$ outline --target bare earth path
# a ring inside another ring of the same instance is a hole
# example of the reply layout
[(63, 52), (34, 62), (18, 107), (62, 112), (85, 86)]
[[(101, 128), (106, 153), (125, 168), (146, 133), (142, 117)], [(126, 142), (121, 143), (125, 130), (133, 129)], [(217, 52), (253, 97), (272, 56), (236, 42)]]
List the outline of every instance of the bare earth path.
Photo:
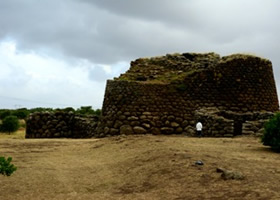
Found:
[[(263, 146), (258, 139), (247, 137), (233, 138), (193, 138), (177, 136), (156, 136), (147, 135), (143, 136), (122, 136), (100, 139), (86, 139), (82, 140), (62, 139), (0, 139), (0, 155), (6, 157), (11, 156), (18, 169), (11, 177), (0, 176), (0, 200), (67, 199), (154, 199), (167, 200), (171, 199), (182, 200), (208, 199), (223, 200), (234, 199), (238, 200), (245, 199), (261, 199), (265, 200), (274, 199), (280, 199), (280, 155)], [(245, 176), (245, 180), (223, 180), (220, 173), (216, 173), (217, 166), (242, 172)], [(203, 160), (204, 166), (198, 166), (194, 164), (198, 160)]]

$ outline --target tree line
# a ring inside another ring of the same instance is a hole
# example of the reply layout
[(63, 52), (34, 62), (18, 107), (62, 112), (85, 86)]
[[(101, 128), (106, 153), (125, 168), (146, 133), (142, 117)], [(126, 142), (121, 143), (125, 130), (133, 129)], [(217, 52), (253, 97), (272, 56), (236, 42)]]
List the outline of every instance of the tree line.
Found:
[(95, 115), (99, 116), (101, 113), (101, 109), (97, 109), (95, 110), (91, 107), (93, 106), (81, 106), (80, 108), (76, 109), (69, 107), (56, 109), (50, 108), (45, 108), (41, 107), (29, 109), (25, 108), (13, 109), (0, 109), (0, 120), (3, 120), (5, 117), (10, 116), (15, 116), (19, 119), (25, 119), (31, 114), (35, 112), (53, 112), (57, 111), (72, 112), (76, 114), (85, 115)]

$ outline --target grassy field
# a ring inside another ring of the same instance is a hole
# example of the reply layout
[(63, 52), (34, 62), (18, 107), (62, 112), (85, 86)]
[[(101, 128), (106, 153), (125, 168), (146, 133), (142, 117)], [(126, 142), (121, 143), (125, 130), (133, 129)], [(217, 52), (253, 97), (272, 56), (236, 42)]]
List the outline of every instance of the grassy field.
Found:
[[(223, 200), (234, 199), (238, 200), (245, 199), (252, 199), (275, 200), (280, 199), (280, 155), (263, 146), (257, 138), (250, 137), (228, 138), (194, 138), (179, 136), (154, 136), (150, 135), (134, 136), (121, 136), (99, 139), (22, 139), (23, 132), (8, 136), (0, 134), (0, 155), (13, 157), (13, 162), (19, 169), (10, 177), (0, 176), (0, 200), (67, 199), (110, 199), (160, 199), (189, 200), (204, 199)], [(215, 172), (218, 167), (239, 171), (245, 175), (245, 180), (223, 180), (220, 173)], [(202, 160), (205, 165), (199, 166), (194, 164), (198, 160)]]
[(15, 132), (10, 134), (6, 133), (1, 133), (0, 131), (0, 140), (3, 139), (24, 139), (25, 137), (25, 130), (24, 128), (20, 128), (19, 130)]
[[(18, 131), (15, 132), (10, 134), (6, 133), (1, 133), (0, 131), (0, 139), (24, 139), (25, 137), (25, 127), (26, 125), (25, 120), (19, 120), (20, 129), (19, 127)], [(1, 126), (2, 122), (0, 119), (0, 124)]]

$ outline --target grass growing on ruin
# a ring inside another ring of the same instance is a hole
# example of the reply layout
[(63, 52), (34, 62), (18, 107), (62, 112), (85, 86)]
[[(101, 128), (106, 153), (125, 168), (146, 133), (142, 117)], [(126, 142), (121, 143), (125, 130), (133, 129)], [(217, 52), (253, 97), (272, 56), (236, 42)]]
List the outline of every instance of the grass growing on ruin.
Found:
[(258, 56), (254, 54), (248, 53), (244, 54), (234, 54), (226, 56), (223, 56), (221, 60), (219, 61), (222, 63), (229, 62), (235, 59), (241, 59), (245, 60), (245, 59), (257, 57), (264, 61), (265, 62), (271, 62), (268, 59)]

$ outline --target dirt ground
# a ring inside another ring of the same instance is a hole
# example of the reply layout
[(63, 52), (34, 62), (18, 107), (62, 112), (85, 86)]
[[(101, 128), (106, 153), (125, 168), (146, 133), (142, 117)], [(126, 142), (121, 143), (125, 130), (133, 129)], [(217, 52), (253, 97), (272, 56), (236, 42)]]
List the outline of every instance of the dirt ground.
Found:
[[(11, 156), (18, 169), (11, 177), (0, 176), (0, 200), (9, 200), (58, 199), (64, 200), (93, 199), (129, 199), (192, 200), (201, 199), (224, 200), (234, 199), (239, 200), (248, 199), (252, 200), (261, 199), (266, 200), (273, 199), (280, 200), (280, 155), (271, 151), (268, 147), (264, 147), (257, 138), (250, 137), (228, 138), (193, 138), (181, 136), (161, 136), (144, 135), (140, 136), (121, 136), (99, 139), (13, 139), (0, 137), (0, 155), (6, 157)], [(245, 180), (223, 180), (220, 173), (216, 172), (217, 167), (239, 171), (245, 176)], [(203, 161), (204, 165), (194, 165), (197, 160)]]

